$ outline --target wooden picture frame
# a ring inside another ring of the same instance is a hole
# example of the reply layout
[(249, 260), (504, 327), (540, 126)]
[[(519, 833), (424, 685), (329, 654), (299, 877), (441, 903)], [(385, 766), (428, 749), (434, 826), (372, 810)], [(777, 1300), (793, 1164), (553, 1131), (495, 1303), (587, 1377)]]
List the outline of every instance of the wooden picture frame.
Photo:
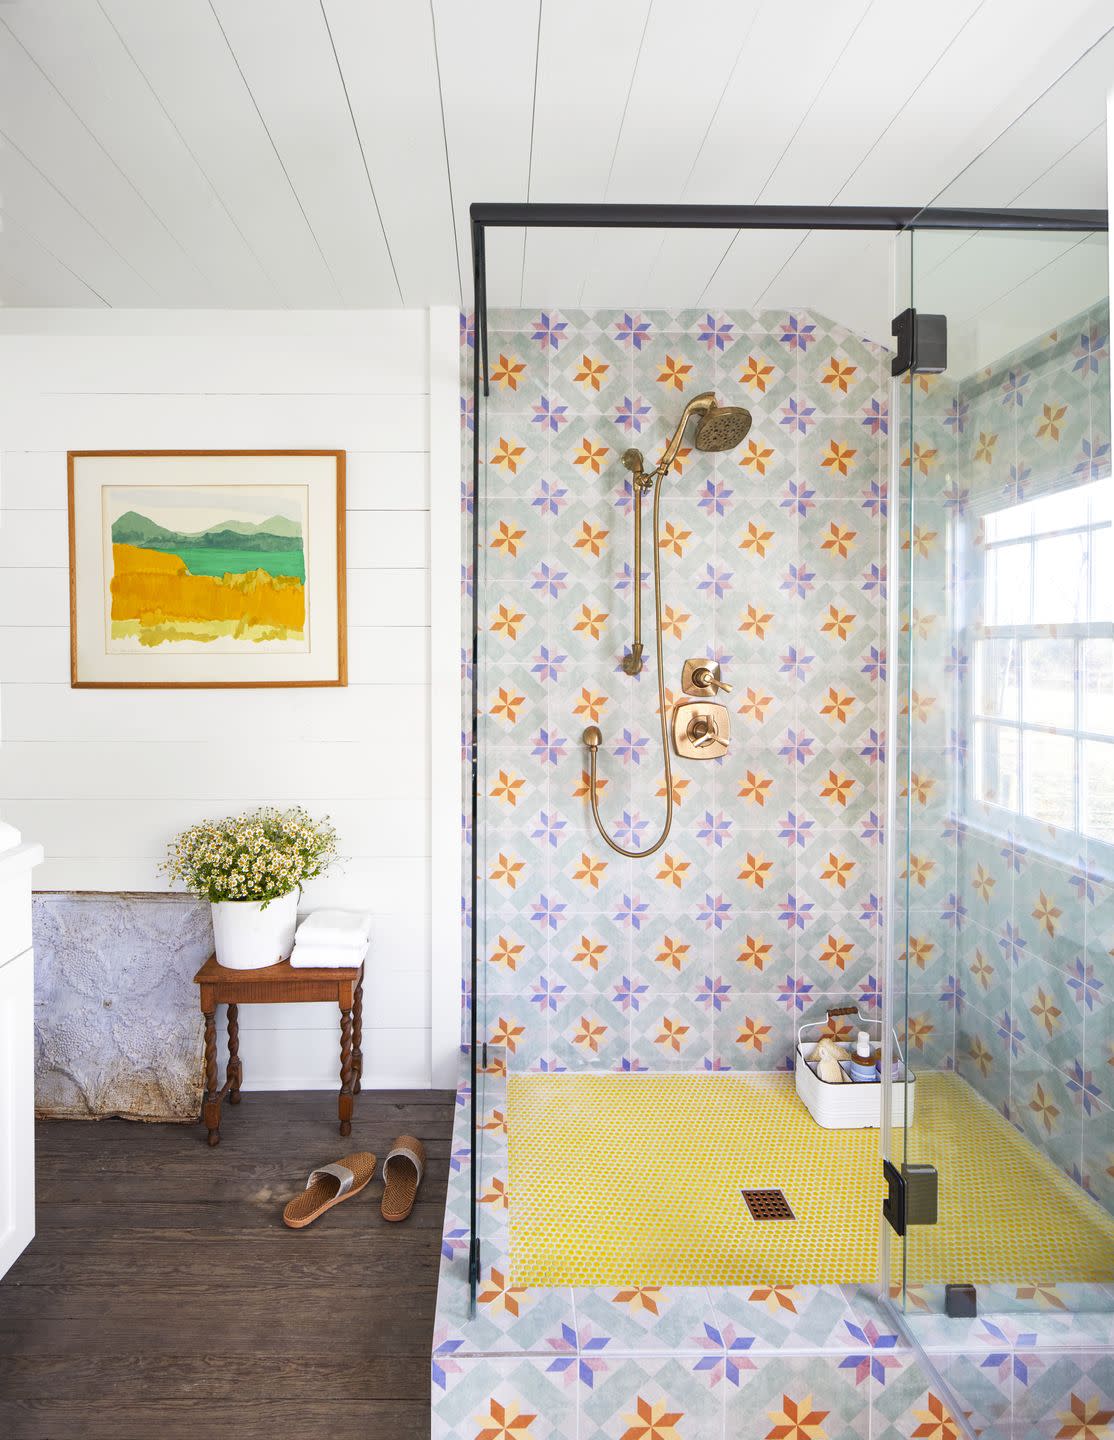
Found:
[(67, 452), (67, 498), (69, 533), (71, 687), (76, 688), (276, 688), (347, 685), (345, 486), (345, 450), (100, 450)]

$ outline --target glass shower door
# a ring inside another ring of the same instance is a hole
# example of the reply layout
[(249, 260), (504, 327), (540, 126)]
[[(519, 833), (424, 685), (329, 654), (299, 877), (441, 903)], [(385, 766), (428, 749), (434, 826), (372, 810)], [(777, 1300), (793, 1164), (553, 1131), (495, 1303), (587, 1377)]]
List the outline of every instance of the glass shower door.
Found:
[(909, 1316), (1019, 1311), (1050, 1304), (1076, 1311), (1109, 1306), (1114, 1264), (1114, 1086), (1110, 1084), (1111, 888), (1114, 872), (1114, 497), (1110, 474), (1109, 321), (1106, 235), (1080, 232), (916, 229), (911, 238), (910, 304), (920, 317), (946, 316), (947, 354), (943, 369), (911, 370), (898, 381), (896, 661), (895, 971), (899, 1041), (916, 1081), (893, 1091), (894, 1163), (932, 1165), (939, 1179), (936, 1223), (911, 1224), (892, 1247), (891, 1279)]

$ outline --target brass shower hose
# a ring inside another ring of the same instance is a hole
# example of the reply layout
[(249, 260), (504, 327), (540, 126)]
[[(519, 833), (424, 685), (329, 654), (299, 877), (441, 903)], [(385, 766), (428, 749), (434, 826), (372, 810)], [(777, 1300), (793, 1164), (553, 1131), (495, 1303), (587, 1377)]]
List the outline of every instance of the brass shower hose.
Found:
[[(600, 730), (593, 725), (584, 731), (584, 741), (589, 751), (589, 795), (592, 814), (601, 836), (612, 850), (626, 858), (647, 858), (661, 848), (670, 833), (673, 816), (673, 795), (664, 681), (661, 603), (661, 587), (659, 525), (660, 504), (665, 474), (660, 465), (656, 477), (653, 507), (653, 564), (655, 607), (655, 642), (660, 729), (665, 779), (666, 811), (664, 827), (655, 842), (647, 848), (628, 849), (619, 844), (605, 829), (599, 813), (597, 793), (597, 756), (602, 737)], [(637, 562), (633, 582), (636, 587), (641, 585), (641, 565)], [(635, 504), (641, 506), (641, 495), (635, 486)]]

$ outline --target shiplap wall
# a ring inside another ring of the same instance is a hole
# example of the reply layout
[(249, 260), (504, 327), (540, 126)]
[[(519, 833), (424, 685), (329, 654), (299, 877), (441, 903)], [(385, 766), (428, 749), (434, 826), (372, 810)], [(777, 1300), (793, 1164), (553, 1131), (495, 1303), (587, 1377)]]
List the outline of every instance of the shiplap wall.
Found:
[[(7, 310), (0, 320), (0, 813), (47, 850), (36, 889), (148, 890), (166, 888), (156, 869), (170, 835), (188, 823), (262, 802), (297, 803), (335, 818), (344, 866), (307, 888), (305, 902), (368, 906), (376, 915), (376, 947), (365, 995), (365, 1085), (424, 1085), (430, 1082), (430, 312), (96, 312)], [(347, 688), (222, 691), (74, 691), (69, 687), (66, 450), (106, 448), (319, 448), (346, 449), (350, 682)], [(338, 1019), (328, 1006), (245, 1007), (241, 1013), (241, 1048), (249, 1087), (333, 1086), (337, 1083)]]

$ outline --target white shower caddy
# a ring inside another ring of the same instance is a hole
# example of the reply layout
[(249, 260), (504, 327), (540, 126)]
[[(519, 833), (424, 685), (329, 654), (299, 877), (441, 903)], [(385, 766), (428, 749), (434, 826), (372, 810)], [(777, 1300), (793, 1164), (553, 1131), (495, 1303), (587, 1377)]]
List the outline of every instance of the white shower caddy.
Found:
[[(862, 1016), (856, 1007), (834, 1007), (828, 1011), (824, 1021), (809, 1022), (799, 1026), (794, 1071), (796, 1092), (821, 1127), (835, 1129), (880, 1127), (882, 1118), (882, 1082), (840, 1083), (823, 1082), (809, 1063), (819, 1040), (835, 1019), (847, 1019), (854, 1029), (866, 1030), (875, 1046), (882, 1046), (883, 1021)], [(903, 1079), (892, 1083), (892, 1112), (897, 1123), (911, 1124), (914, 1118), (916, 1087), (916, 1076), (906, 1065), (895, 1033), (893, 1038), (894, 1058), (901, 1062)]]

